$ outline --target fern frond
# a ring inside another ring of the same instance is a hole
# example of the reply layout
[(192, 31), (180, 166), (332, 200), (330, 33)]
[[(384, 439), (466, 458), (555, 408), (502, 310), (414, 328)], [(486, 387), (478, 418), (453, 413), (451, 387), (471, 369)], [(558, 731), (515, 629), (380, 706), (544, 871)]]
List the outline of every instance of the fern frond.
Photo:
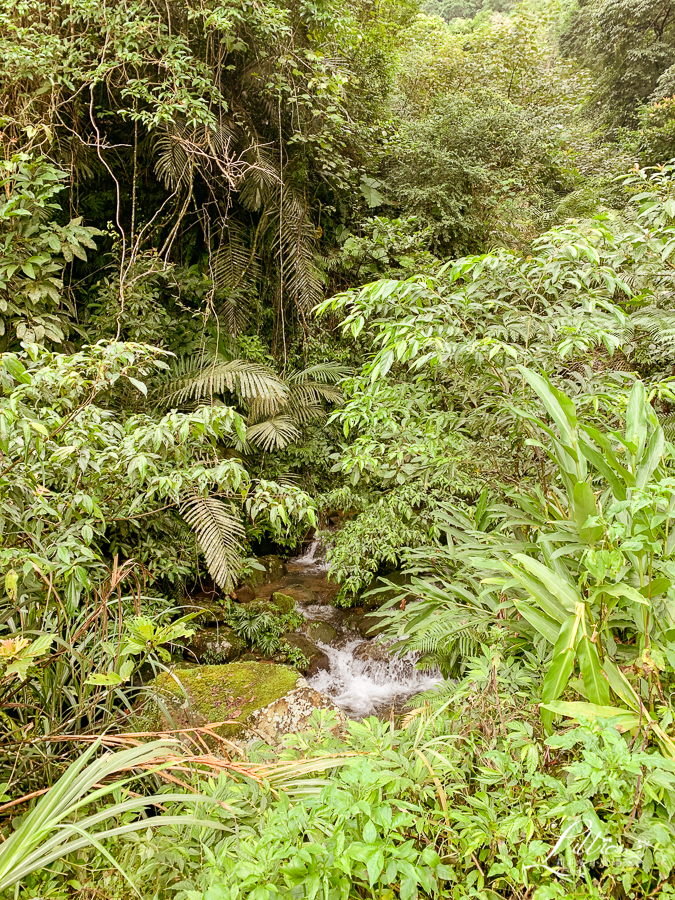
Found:
[(193, 492), (181, 501), (180, 510), (182, 516), (195, 533), (199, 544), (204, 554), (208, 569), (215, 583), (224, 590), (229, 590), (233, 587), (242, 568), (242, 542), (245, 536), (243, 525), (231, 506), (215, 496), (204, 496)]
[(634, 338), (639, 336), (640, 331), (646, 333), (652, 341), (664, 349), (670, 350), (675, 349), (675, 311), (657, 308), (643, 310), (632, 315), (628, 321)]
[(251, 442), (267, 451), (282, 449), (301, 436), (291, 417), (279, 415), (272, 418), (249, 426), (246, 433), (247, 442)]
[(663, 430), (665, 436), (668, 441), (675, 441), (675, 413), (671, 413), (667, 415), (659, 418), (659, 422)]

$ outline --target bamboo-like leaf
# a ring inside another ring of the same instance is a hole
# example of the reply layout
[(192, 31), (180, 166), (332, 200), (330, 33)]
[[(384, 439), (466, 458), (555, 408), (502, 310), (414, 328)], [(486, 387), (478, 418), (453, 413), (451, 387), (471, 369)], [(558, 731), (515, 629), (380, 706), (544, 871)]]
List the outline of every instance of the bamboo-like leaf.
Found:
[(610, 693), (609, 684), (602, 671), (597, 645), (591, 641), (587, 634), (582, 634), (577, 647), (578, 658), (584, 687), (589, 700), (593, 703), (606, 707), (610, 702)]
[(528, 571), (543, 583), (545, 587), (560, 603), (570, 613), (575, 612), (579, 597), (578, 593), (556, 573), (538, 561), (524, 554), (515, 554), (514, 559)]
[[(557, 699), (566, 687), (573, 669), (576, 656), (576, 650), (581, 614), (578, 609), (576, 614), (568, 618), (561, 626), (559, 636), (554, 648), (553, 657), (542, 686), (542, 700), (545, 705)], [(550, 729), (552, 722), (551, 714), (542, 712), (542, 719), (546, 728)]]
[(96, 741), (76, 760), (0, 847), (0, 890), (4, 890), (22, 881), (30, 875), (62, 857), (106, 838), (120, 836), (128, 832), (171, 824), (199, 825), (223, 829), (222, 823), (206, 820), (197, 820), (189, 816), (158, 815), (144, 818), (102, 831), (95, 830), (101, 823), (144, 808), (153, 803), (179, 802), (183, 803), (212, 802), (198, 795), (163, 795), (128, 799), (102, 808), (92, 815), (83, 818), (79, 814), (83, 808), (96, 804), (114, 791), (124, 787), (128, 779), (117, 780), (98, 788), (94, 787), (111, 778), (139, 767), (148, 767), (166, 755), (169, 750), (175, 755), (175, 744), (154, 742), (92, 759), (101, 746)]

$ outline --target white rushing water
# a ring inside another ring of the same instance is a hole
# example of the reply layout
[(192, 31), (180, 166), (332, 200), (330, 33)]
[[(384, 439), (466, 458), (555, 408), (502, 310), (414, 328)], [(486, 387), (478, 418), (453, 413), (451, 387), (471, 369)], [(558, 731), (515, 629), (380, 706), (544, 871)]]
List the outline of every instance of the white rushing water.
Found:
[(321, 542), (316, 539), (311, 542), (303, 555), (292, 559), (288, 561), (288, 566), (290, 570), (299, 569), (303, 569), (308, 572), (328, 572), (328, 564), (323, 556), (319, 553), (321, 546)]
[(330, 670), (318, 672), (310, 681), (311, 686), (322, 693), (326, 694), (351, 718), (360, 719), (373, 714), (385, 715), (393, 706), (398, 710), (405, 701), (417, 693), (430, 689), (442, 681), (440, 673), (425, 673), (414, 668), (415, 657), (412, 653), (399, 658), (382, 653), (382, 658), (372, 658), (359, 652), (373, 642), (361, 640), (349, 640), (340, 647), (319, 643), (320, 647), (330, 660)]

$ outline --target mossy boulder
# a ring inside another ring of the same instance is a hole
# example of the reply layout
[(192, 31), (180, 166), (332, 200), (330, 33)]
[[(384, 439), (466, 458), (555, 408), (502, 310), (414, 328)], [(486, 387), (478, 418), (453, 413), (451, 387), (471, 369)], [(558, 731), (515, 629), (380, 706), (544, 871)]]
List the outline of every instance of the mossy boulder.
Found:
[(295, 608), (296, 603), (293, 597), (281, 592), (276, 592), (272, 594), (272, 601), (277, 608), (283, 613), (286, 614), (292, 612)]
[(194, 662), (210, 664), (219, 664), (232, 662), (238, 659), (246, 649), (246, 642), (229, 627), (214, 627), (199, 629), (184, 645), (184, 652), (187, 659)]
[(305, 636), (301, 634), (294, 633), (286, 635), (284, 640), (288, 645), (301, 651), (308, 660), (308, 664), (300, 669), (303, 674), (311, 677), (321, 670), (327, 670), (330, 664), (328, 656)]
[(228, 724), (220, 726), (216, 732), (222, 736), (231, 737), (241, 732), (250, 714), (281, 698), (295, 688), (300, 674), (290, 667), (263, 662), (246, 661), (219, 665), (207, 665), (190, 668), (178, 668), (169, 673), (163, 673), (154, 681), (155, 699), (150, 716), (153, 729), (191, 727), (229, 720)]
[(291, 585), (283, 587), (283, 595), (292, 599), (294, 603), (302, 605), (313, 605), (316, 601), (316, 594), (310, 589), (300, 584), (291, 584)]
[(249, 586), (254, 587), (275, 581), (283, 577), (285, 567), (282, 558), (276, 555), (268, 555), (257, 558), (257, 562), (263, 569), (255, 569), (245, 582)]
[(225, 619), (225, 612), (223, 603), (214, 598), (198, 597), (190, 600), (182, 605), (181, 610), (183, 615), (195, 613), (195, 618), (188, 624), (193, 628), (212, 626), (224, 623)]
[(311, 621), (303, 624), (298, 630), (312, 641), (330, 645), (337, 637), (337, 632), (335, 628), (327, 622), (321, 621)]

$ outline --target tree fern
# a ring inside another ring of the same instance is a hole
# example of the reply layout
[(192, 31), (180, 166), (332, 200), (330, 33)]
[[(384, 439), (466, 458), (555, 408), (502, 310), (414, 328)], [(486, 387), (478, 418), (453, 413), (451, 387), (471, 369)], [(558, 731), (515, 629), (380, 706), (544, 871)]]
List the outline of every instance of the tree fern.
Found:
[(215, 496), (205, 496), (192, 492), (181, 501), (180, 512), (195, 533), (200, 546), (204, 554), (209, 572), (217, 585), (224, 590), (230, 590), (234, 585), (242, 568), (242, 542), (245, 536), (244, 528), (232, 506)]

